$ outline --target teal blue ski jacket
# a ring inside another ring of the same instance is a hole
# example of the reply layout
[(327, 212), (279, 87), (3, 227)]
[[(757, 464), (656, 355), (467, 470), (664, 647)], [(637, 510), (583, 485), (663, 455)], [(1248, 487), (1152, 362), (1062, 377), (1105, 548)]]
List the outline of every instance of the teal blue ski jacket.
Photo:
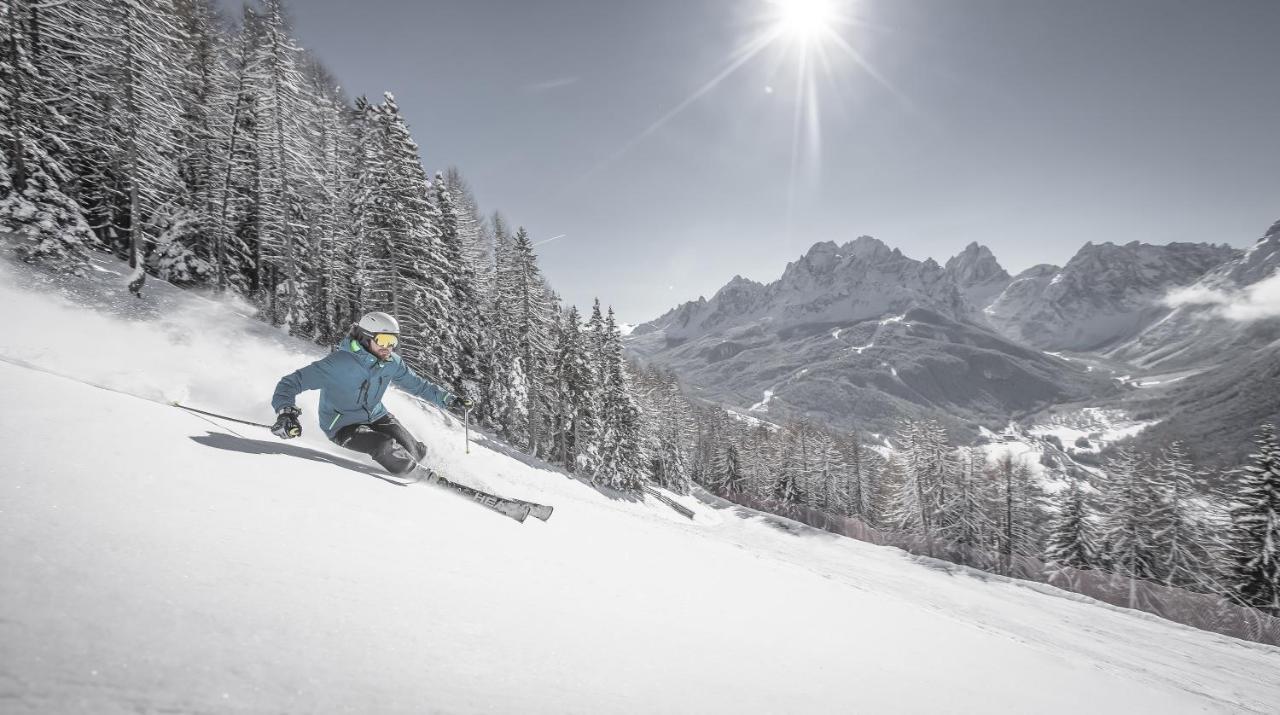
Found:
[(455, 397), (445, 390), (418, 376), (393, 352), (387, 361), (381, 361), (352, 338), (348, 338), (327, 356), (283, 377), (276, 386), (272, 400), (272, 409), (278, 413), (282, 408), (295, 406), (295, 397), (303, 391), (320, 389), (319, 416), (320, 426), (331, 440), (338, 430), (348, 425), (371, 423), (388, 413), (381, 401), (390, 384), (394, 383), (408, 393), (444, 407)]

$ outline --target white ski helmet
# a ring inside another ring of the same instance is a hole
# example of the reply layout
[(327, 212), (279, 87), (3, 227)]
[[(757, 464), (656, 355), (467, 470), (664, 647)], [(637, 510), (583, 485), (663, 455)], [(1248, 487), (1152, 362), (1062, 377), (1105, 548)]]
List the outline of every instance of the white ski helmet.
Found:
[(395, 318), (384, 312), (372, 312), (363, 316), (357, 324), (357, 328), (364, 334), (371, 336), (375, 334), (384, 333), (399, 335), (400, 329), (398, 322)]

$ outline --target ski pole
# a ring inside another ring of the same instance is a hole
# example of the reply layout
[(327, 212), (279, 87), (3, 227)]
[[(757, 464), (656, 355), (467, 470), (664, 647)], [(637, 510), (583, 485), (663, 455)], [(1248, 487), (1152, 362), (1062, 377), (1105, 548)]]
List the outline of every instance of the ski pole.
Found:
[(272, 425), (254, 422), (205, 411), (184, 405), (173, 401), (172, 405), (179, 408), (195, 413), (226, 420), (247, 425), (271, 429)]
[(469, 408), (464, 407), (464, 419), (465, 449), (465, 453), (469, 455)]

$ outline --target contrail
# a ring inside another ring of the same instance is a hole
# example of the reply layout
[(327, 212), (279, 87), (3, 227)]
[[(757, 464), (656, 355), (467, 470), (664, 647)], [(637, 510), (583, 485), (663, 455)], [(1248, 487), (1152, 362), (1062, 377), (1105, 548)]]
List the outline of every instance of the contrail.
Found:
[(540, 241), (531, 245), (535, 247), (543, 245), (547, 243), (551, 242), (564, 237), (568, 234), (562, 234)]

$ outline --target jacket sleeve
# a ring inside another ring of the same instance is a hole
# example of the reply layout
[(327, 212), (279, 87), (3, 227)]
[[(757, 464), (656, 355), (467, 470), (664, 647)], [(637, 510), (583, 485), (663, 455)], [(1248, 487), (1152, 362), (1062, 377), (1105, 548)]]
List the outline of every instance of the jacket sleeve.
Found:
[(415, 373), (404, 362), (399, 362), (399, 367), (393, 378), (393, 382), (402, 389), (411, 394), (429, 401), (444, 408), (454, 396), (444, 389), (420, 377)]
[(333, 373), (333, 368), (331, 362), (331, 355), (316, 361), (283, 377), (277, 384), (272, 399), (272, 405), (273, 411), (277, 412), (286, 407), (295, 406), (295, 399), (298, 394), (308, 390), (319, 389), (329, 381)]

